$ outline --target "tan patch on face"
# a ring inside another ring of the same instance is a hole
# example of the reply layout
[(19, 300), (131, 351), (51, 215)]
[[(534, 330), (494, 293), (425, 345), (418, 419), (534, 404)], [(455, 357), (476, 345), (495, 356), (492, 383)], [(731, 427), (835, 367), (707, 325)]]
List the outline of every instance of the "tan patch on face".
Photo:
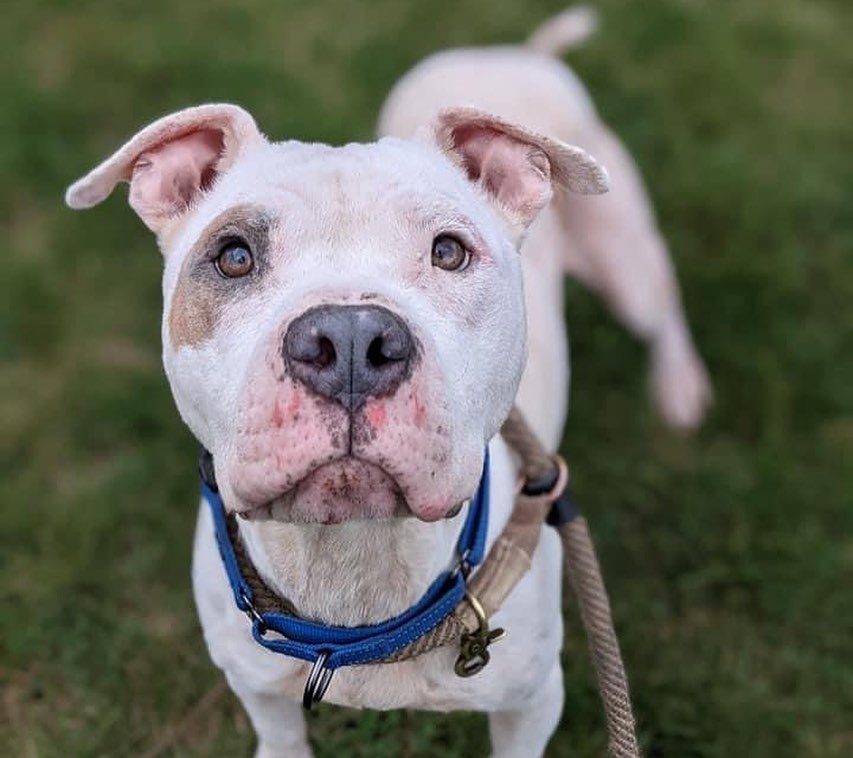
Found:
[[(212, 337), (225, 307), (232, 298), (246, 294), (247, 287), (256, 287), (265, 262), (270, 221), (268, 212), (253, 206), (236, 206), (220, 215), (209, 223), (183, 262), (172, 297), (169, 315), (169, 336), (173, 350), (186, 346), (196, 346)], [(247, 242), (254, 256), (254, 268), (246, 277), (232, 279), (225, 278), (216, 272), (214, 261), (219, 250), (225, 242), (239, 238)]]
[(183, 346), (194, 346), (209, 339), (218, 322), (219, 310), (217, 306), (217, 298), (210, 292), (196, 294), (196, 287), (186, 279), (183, 269), (173, 294), (172, 305), (169, 318), (169, 330), (172, 348), (176, 350)]

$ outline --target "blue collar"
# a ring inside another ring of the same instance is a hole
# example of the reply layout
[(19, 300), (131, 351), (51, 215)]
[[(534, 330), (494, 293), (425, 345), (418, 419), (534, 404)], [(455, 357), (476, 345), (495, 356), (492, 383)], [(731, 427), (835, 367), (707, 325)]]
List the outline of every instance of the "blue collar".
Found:
[(210, 507), (214, 522), (215, 536), (237, 607), (248, 615), (252, 623), (252, 634), (257, 643), (272, 651), (312, 662), (326, 673), (324, 685), (328, 684), (332, 671), (341, 666), (371, 663), (387, 657), (426, 634), (444, 620), (463, 599), (467, 570), (483, 561), (488, 523), (490, 491), (489, 478), (489, 455), (487, 447), (480, 484), (471, 501), (456, 548), (459, 561), (456, 567), (441, 574), (414, 605), (399, 615), (378, 624), (356, 627), (333, 626), (309, 621), (281, 612), (259, 612), (253, 604), (253, 593), (241, 571), (229, 532), (226, 512), (213, 477), (207, 475), (202, 464), (202, 494)]

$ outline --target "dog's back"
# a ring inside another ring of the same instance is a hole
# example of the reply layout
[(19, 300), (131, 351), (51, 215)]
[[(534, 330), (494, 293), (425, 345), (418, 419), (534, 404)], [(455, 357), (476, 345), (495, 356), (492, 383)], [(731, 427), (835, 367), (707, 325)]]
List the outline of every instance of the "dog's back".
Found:
[(420, 62), (397, 83), (388, 96), (380, 114), (378, 128), (380, 135), (411, 136), (422, 125), (429, 122), (440, 109), (463, 103), (470, 104), (513, 122), (523, 123), (533, 130), (569, 141), (574, 133), (596, 118), (593, 104), (581, 82), (556, 56), (582, 42), (595, 28), (594, 16), (587, 8), (571, 8), (548, 20), (533, 32), (524, 46), (456, 49), (437, 53)]
[(563, 310), (562, 275), (569, 273), (600, 294), (621, 321), (651, 347), (651, 387), (663, 418), (674, 427), (694, 427), (700, 422), (712, 395), (702, 360), (692, 344), (668, 250), (660, 234), (640, 176), (628, 152), (600, 119), (582, 83), (556, 56), (585, 40), (596, 26), (594, 12), (578, 6), (552, 17), (535, 30), (524, 45), (450, 50), (430, 56), (405, 75), (392, 90), (381, 111), (378, 127), (380, 135), (411, 137), (441, 109), (465, 103), (585, 149), (600, 159), (611, 174), (611, 193), (595, 199), (570, 197), (558, 191), (553, 202), (531, 227), (523, 249), (524, 274), (527, 293), (530, 357), (517, 400), (543, 441), (553, 446), (558, 443), (566, 410), (568, 373), (565, 328), (561, 319)]

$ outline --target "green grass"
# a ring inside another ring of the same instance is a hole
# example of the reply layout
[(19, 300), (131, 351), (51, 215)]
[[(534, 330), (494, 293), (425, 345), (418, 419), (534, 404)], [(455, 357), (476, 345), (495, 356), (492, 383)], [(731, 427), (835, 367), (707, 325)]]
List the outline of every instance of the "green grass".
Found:
[[(704, 430), (692, 440), (662, 430), (646, 403), (644, 351), (577, 285), (568, 285), (574, 368), (572, 411), (565, 447), (600, 550), (629, 670), (646, 756), (847, 756), (853, 754), (853, 266), (853, 6), (846, 0), (602, 1), (603, 31), (571, 57), (605, 116), (630, 146), (647, 179), (677, 265), (692, 325), (715, 381), (717, 404)], [(154, 116), (190, 103), (221, 99), (245, 104), (271, 136), (337, 141), (368, 138), (382, 96), (404, 69), (434, 48), (519, 40), (559, 1), (459, 0), (345, 2), (341, 0), (122, 2), (12, 0), (0, 26), (0, 204), (5, 242), (0, 290), (0, 682), (0, 754), (12, 756), (250, 755), (253, 739), (249, 723), (207, 659), (192, 605), (188, 576), (196, 491), (193, 441), (177, 419), (159, 364), (159, 253), (120, 195), (90, 214), (73, 214), (61, 205), (63, 188)], [(482, 717), (360, 713), (324, 708), (309, 720), (318, 756), (467, 756), (487, 753)], [(600, 756), (605, 742), (601, 713), (571, 601), (567, 603), (566, 711), (549, 756)]]

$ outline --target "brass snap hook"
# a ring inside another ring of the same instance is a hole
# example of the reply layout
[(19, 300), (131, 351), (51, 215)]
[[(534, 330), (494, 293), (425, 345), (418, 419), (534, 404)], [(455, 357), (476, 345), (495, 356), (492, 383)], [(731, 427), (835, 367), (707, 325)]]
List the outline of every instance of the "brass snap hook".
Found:
[(505, 637), (506, 633), (501, 627), (490, 631), (484, 609), (478, 599), (466, 589), (465, 598), (474, 612), (478, 622), (478, 627), (476, 631), (464, 634), (461, 640), (461, 650), (454, 667), (455, 673), (461, 677), (470, 677), (480, 672), (488, 663), (490, 659), (488, 648), (491, 644)]

